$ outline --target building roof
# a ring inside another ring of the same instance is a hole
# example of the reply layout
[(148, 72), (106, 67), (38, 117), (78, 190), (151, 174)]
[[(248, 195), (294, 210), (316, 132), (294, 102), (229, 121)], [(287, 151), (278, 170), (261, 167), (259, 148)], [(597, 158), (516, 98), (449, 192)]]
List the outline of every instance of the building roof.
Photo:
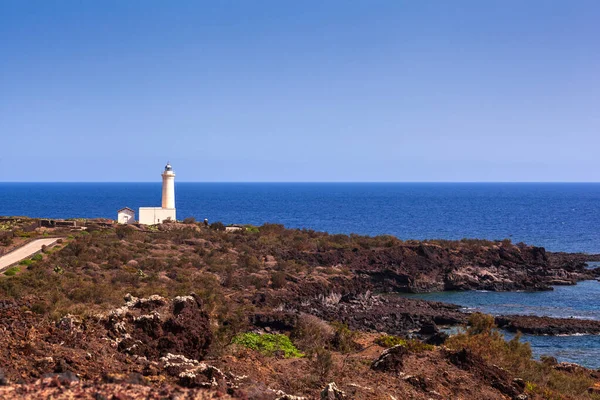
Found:
[(125, 211), (123, 210), (128, 210), (135, 213), (136, 212), (132, 209), (128, 207), (126, 207), (119, 209), (118, 212)]

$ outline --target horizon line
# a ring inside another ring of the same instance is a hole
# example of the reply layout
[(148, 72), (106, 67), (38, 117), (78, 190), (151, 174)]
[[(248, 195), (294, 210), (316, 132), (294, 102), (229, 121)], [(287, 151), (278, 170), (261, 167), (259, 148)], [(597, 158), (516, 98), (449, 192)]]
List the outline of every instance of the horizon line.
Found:
[[(600, 181), (178, 181), (175, 183), (190, 183), (213, 184), (600, 184)], [(0, 181), (0, 184), (26, 184), (30, 183), (41, 184), (74, 183), (86, 184), (95, 183), (149, 183), (162, 184), (162, 182), (154, 180), (142, 181)]]

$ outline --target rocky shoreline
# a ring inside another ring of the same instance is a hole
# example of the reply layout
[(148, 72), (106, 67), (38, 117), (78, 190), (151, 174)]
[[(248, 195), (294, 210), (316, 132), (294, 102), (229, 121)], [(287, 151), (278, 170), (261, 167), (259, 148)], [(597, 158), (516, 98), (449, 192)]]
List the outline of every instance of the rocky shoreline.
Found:
[(600, 321), (574, 318), (555, 318), (543, 316), (529, 316), (512, 315), (508, 316), (499, 316), (494, 319), (499, 328), (512, 332), (518, 332), (535, 335), (574, 335), (578, 334), (585, 335), (600, 335)]

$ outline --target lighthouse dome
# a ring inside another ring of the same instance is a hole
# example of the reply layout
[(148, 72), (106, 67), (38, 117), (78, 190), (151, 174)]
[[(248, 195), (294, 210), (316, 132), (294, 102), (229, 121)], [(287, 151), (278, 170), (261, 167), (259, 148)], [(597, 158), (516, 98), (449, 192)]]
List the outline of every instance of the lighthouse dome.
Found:
[(168, 162), (165, 167), (165, 171), (172, 171), (172, 167), (169, 162)]

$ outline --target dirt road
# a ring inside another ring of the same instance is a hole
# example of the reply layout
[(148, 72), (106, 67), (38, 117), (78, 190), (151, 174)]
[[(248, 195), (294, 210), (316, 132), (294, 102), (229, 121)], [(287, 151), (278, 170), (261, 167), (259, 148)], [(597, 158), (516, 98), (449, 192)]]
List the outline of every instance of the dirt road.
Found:
[(59, 238), (44, 238), (40, 239), (37, 239), (26, 244), (1, 257), (0, 258), (0, 272), (1, 272), (8, 267), (24, 259), (41, 250), (43, 245), (49, 246), (55, 243)]

